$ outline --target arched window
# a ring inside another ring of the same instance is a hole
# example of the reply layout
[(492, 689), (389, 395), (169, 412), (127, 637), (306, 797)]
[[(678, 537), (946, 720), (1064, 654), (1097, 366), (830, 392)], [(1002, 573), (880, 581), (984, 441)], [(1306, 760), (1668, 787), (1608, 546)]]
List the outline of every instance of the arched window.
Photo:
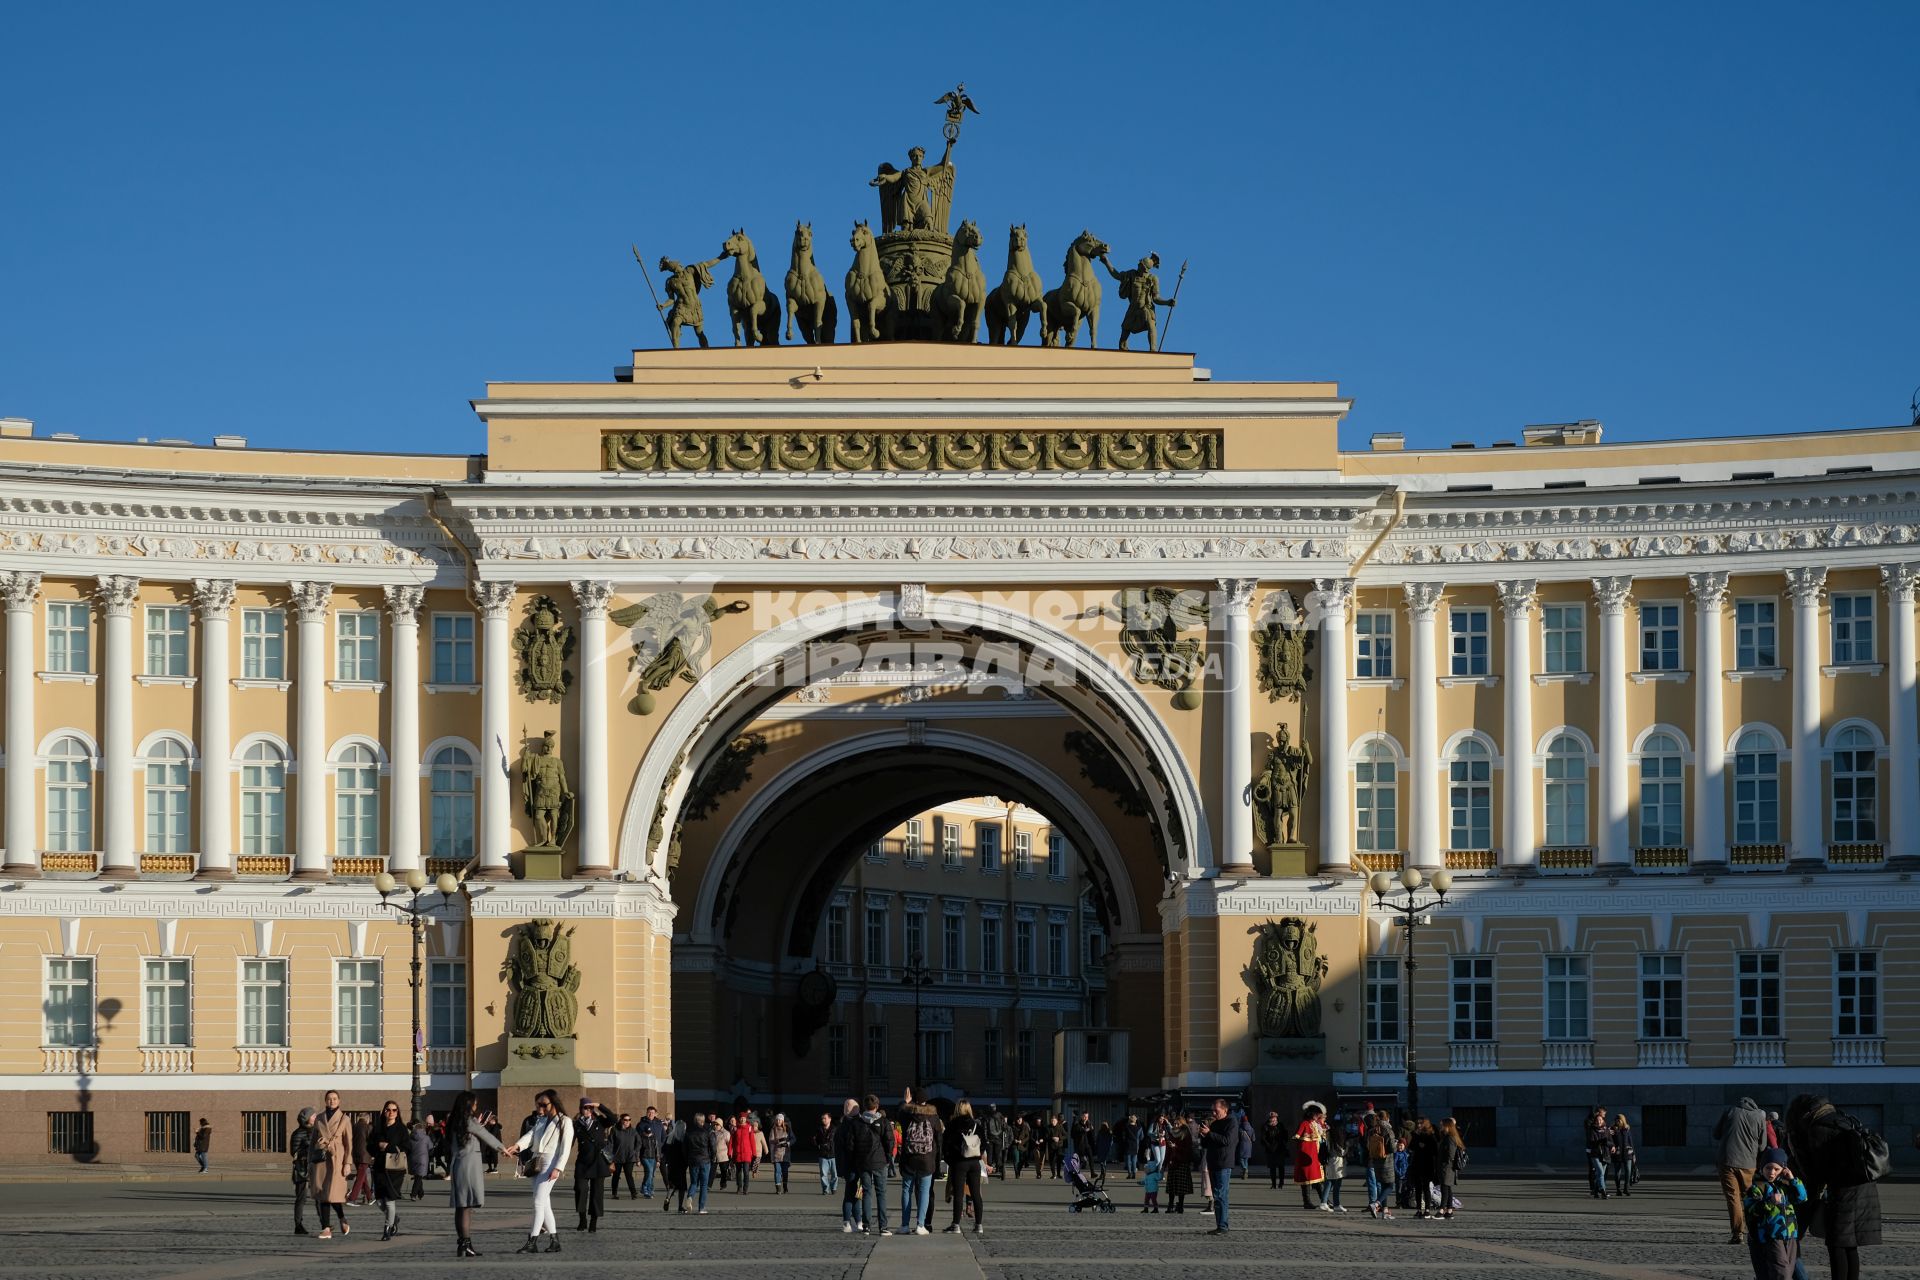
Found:
[(1851, 727), (1839, 733), (1832, 755), (1832, 840), (1837, 843), (1872, 842), (1879, 840), (1877, 816), (1877, 750), (1870, 735), (1863, 728)]
[(241, 853), (248, 855), (283, 855), (286, 850), (285, 825), (285, 760), (279, 749), (272, 743), (261, 741), (250, 745), (242, 756), (241, 781)]
[(1639, 846), (1644, 847), (1673, 847), (1683, 844), (1682, 823), (1682, 754), (1679, 742), (1671, 734), (1657, 733), (1646, 738), (1641, 749), (1640, 831)]
[(1550, 743), (1545, 756), (1546, 844), (1554, 846), (1585, 846), (1588, 842), (1587, 765), (1585, 752), (1578, 741), (1562, 733)]
[(1391, 750), (1377, 739), (1367, 745), (1354, 765), (1355, 777), (1354, 793), (1356, 808), (1355, 840), (1357, 850), (1364, 852), (1393, 851), (1399, 849), (1397, 825), (1397, 769)]
[(353, 745), (342, 752), (335, 766), (336, 832), (335, 857), (373, 857), (378, 855), (378, 762), (373, 752), (365, 745)]
[(88, 746), (76, 737), (62, 737), (53, 744), (47, 755), (46, 773), (47, 835), (45, 849), (50, 852), (84, 852), (93, 850), (92, 805), (92, 760)]
[(1736, 743), (1734, 796), (1735, 802), (1735, 844), (1776, 844), (1780, 838), (1778, 750), (1766, 734), (1750, 730)]
[(1456, 746), (1449, 762), (1451, 830), (1450, 848), (1460, 850), (1488, 850), (1492, 849), (1491, 828), (1491, 755), (1486, 745), (1476, 738), (1465, 738)]
[(152, 744), (145, 758), (146, 851), (153, 853), (183, 853), (189, 850), (189, 795), (190, 765), (186, 748), (175, 738), (160, 738)]
[(474, 853), (475, 807), (475, 778), (473, 760), (466, 751), (458, 747), (445, 747), (432, 756), (430, 771), (430, 857), (470, 860)]

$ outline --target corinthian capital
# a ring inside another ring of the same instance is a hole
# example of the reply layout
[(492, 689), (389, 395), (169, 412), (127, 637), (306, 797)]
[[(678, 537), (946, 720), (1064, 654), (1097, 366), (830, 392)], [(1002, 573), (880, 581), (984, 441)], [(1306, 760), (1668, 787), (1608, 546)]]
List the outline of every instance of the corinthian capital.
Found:
[(613, 593), (612, 583), (602, 580), (574, 580), (570, 585), (578, 606), (582, 619), (605, 618)]
[(1228, 616), (1247, 616), (1257, 587), (1256, 579), (1233, 578), (1217, 580), (1221, 603)]
[(106, 615), (110, 617), (129, 617), (136, 599), (140, 583), (138, 578), (118, 575), (102, 575), (97, 578), (98, 585), (94, 595)]
[(41, 574), (23, 571), (0, 575), (0, 597), (4, 597), (7, 612), (31, 612), (36, 606), (42, 581)]
[(1881, 566), (1882, 582), (1890, 598), (1897, 602), (1912, 604), (1915, 598), (1916, 586), (1920, 584), (1920, 565), (1907, 564)]
[(1599, 614), (1610, 616), (1623, 614), (1631, 602), (1632, 578), (1628, 576), (1610, 576), (1592, 578), (1593, 595)]
[(394, 624), (399, 625), (415, 624), (424, 600), (424, 588), (417, 585), (390, 585), (384, 588), (384, 602)]
[(1528, 616), (1534, 608), (1537, 598), (1537, 581), (1532, 579), (1498, 581), (1496, 587), (1499, 601), (1504, 615), (1510, 618)]
[(488, 620), (498, 620), (507, 617), (515, 592), (515, 583), (495, 581), (484, 581), (475, 584), (473, 595), (483, 614)]
[(1797, 607), (1814, 607), (1818, 605), (1826, 584), (1827, 570), (1823, 565), (1785, 570), (1788, 592)]
[(299, 621), (303, 623), (323, 621), (331, 600), (333, 587), (331, 583), (297, 581), (290, 584), (291, 598)]
[(193, 600), (196, 611), (202, 620), (223, 620), (227, 618), (236, 596), (237, 584), (233, 579), (203, 579), (193, 580)]
[(1411, 617), (1418, 621), (1428, 621), (1434, 616), (1444, 598), (1445, 584), (1436, 582), (1410, 582), (1403, 585), (1407, 609)]
[(1314, 590), (1307, 594), (1306, 602), (1309, 616), (1320, 621), (1325, 625), (1337, 625), (1343, 621), (1352, 601), (1355, 589), (1355, 579), (1347, 577), (1314, 579)]
[(1728, 591), (1729, 573), (1722, 571), (1693, 573), (1688, 576), (1691, 593), (1699, 609), (1707, 614), (1717, 614), (1722, 609)]

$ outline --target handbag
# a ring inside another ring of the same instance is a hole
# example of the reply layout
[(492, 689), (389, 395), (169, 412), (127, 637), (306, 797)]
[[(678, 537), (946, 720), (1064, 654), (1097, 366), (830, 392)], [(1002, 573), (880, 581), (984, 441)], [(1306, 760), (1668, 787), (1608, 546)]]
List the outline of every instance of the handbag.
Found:
[(408, 1168), (408, 1158), (406, 1154), (398, 1151), (389, 1151), (384, 1154), (383, 1161), (383, 1168), (389, 1172), (405, 1173)]

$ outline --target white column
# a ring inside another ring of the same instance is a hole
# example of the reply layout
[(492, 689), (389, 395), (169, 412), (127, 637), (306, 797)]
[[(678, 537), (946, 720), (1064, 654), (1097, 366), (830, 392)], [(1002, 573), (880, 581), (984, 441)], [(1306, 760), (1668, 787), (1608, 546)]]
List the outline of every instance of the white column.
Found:
[(1500, 581), (1496, 589), (1505, 621), (1504, 724), (1506, 772), (1504, 795), (1502, 865), (1510, 869), (1530, 871), (1536, 867), (1538, 858), (1534, 798), (1532, 700), (1531, 618), (1536, 602), (1537, 582), (1531, 579)]
[(1900, 564), (1881, 568), (1888, 601), (1890, 641), (1888, 742), (1889, 754), (1888, 816), (1886, 853), (1889, 859), (1910, 860), (1920, 856), (1920, 822), (1916, 822), (1916, 805), (1920, 803), (1920, 702), (1916, 701), (1916, 646), (1915, 591), (1920, 579), (1920, 565)]
[(229, 704), (229, 617), (237, 586), (233, 580), (195, 579), (194, 602), (200, 625), (200, 651), (198, 681), (200, 720), (198, 749), (200, 770), (200, 854), (197, 879), (224, 880), (233, 877), (231, 817), (231, 728)]
[(1820, 607), (1827, 571), (1823, 566), (1786, 570), (1789, 595), (1792, 599), (1794, 648), (1791, 673), (1792, 693), (1790, 860), (1804, 862), (1824, 862), (1821, 733), (1821, 678)]
[(1245, 871), (1253, 867), (1254, 830), (1251, 791), (1253, 781), (1252, 734), (1251, 618), (1250, 607), (1256, 584), (1252, 579), (1218, 579), (1221, 606), (1220, 657), (1222, 706), (1222, 804), (1217, 867)]
[(517, 754), (509, 751), (511, 678), (509, 613), (516, 589), (511, 582), (476, 582), (472, 593), (483, 614), (482, 659), (481, 826), (479, 867), (474, 876), (484, 879), (510, 879), (509, 857), (512, 834), (512, 766)]
[(1629, 840), (1628, 769), (1629, 748), (1626, 693), (1628, 652), (1627, 619), (1632, 583), (1631, 577), (1617, 576), (1592, 579), (1593, 591), (1601, 623), (1601, 648), (1598, 678), (1600, 711), (1599, 816), (1595, 863), (1596, 867), (1621, 867), (1631, 865), (1632, 853)]
[(597, 879), (611, 874), (610, 841), (611, 820), (607, 768), (609, 741), (607, 614), (612, 594), (611, 582), (581, 579), (570, 584), (580, 610), (579, 773), (574, 787), (580, 806), (578, 875)]
[(1315, 590), (1308, 595), (1308, 614), (1319, 619), (1321, 743), (1319, 757), (1320, 780), (1319, 813), (1320, 850), (1318, 864), (1320, 872), (1344, 876), (1352, 869), (1352, 829), (1354, 820), (1350, 783), (1347, 670), (1349, 609), (1355, 585), (1352, 578), (1315, 579)]
[(406, 871), (421, 867), (420, 784), (421, 778), (419, 648), (418, 614), (424, 599), (424, 588), (414, 585), (386, 586), (385, 603), (391, 622), (391, 666), (389, 688), (391, 718), (388, 747), (390, 763), (390, 821), (387, 864), (390, 871)]
[(4, 595), (7, 620), (5, 683), (5, 875), (22, 878), (38, 874), (37, 825), (40, 791), (36, 781), (35, 648), (41, 575), (29, 571), (0, 575), (0, 595)]
[(1722, 865), (1727, 862), (1725, 765), (1726, 745), (1722, 616), (1729, 578), (1727, 572), (1703, 572), (1688, 576), (1696, 607), (1696, 651), (1694, 679), (1696, 687), (1694, 802), (1689, 863), (1696, 865)]
[(111, 876), (136, 876), (139, 865), (136, 837), (133, 720), (134, 660), (133, 611), (140, 583), (136, 577), (101, 575), (95, 597), (105, 616), (104, 658), (101, 681), (103, 699), (100, 786), (104, 857), (101, 874)]
[(1442, 865), (1441, 831), (1443, 822), (1439, 728), (1437, 698), (1439, 678), (1435, 618), (1444, 596), (1444, 583), (1405, 583), (1411, 647), (1411, 661), (1408, 681), (1411, 699), (1408, 757), (1412, 778), (1408, 849), (1408, 864), (1428, 869)]
[(328, 827), (329, 805), (325, 703), (328, 677), (326, 621), (333, 585), (319, 582), (290, 583), (297, 624), (296, 720), (295, 765), (296, 769), (294, 879), (323, 881), (331, 875), (331, 844)]

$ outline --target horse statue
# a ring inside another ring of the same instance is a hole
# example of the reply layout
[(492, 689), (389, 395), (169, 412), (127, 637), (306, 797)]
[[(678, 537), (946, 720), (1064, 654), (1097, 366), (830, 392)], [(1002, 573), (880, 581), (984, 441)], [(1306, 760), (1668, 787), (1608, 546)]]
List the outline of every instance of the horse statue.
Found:
[(982, 236), (976, 224), (964, 219), (953, 235), (953, 254), (946, 278), (934, 291), (931, 308), (942, 335), (951, 341), (972, 343), (977, 341), (982, 310), (988, 292), (975, 250), (982, 244)]
[(886, 306), (888, 289), (878, 256), (874, 238), (866, 220), (854, 224), (849, 244), (855, 250), (855, 259), (845, 278), (845, 293), (848, 303), (850, 326), (850, 341), (855, 344), (880, 340), (880, 317)]
[(1010, 227), (1007, 267), (1002, 282), (989, 293), (985, 305), (985, 315), (990, 345), (1017, 344), (1023, 340), (1031, 317), (1042, 309), (1044, 286), (1031, 260), (1025, 223)]
[(1067, 250), (1063, 267), (1065, 278), (1060, 286), (1044, 295), (1042, 319), (1044, 346), (1074, 346), (1083, 316), (1088, 324), (1089, 347), (1097, 347), (1097, 328), (1102, 289), (1091, 265), (1110, 251), (1109, 246), (1084, 229)]
[(741, 346), (743, 334), (746, 346), (779, 344), (780, 306), (778, 298), (767, 286), (758, 264), (757, 254), (751, 241), (741, 229), (737, 229), (724, 241), (723, 254), (734, 258), (734, 273), (727, 285), (727, 298), (735, 346)]
[(787, 293), (786, 341), (791, 342), (794, 336), (794, 319), (799, 316), (802, 338), (808, 345), (833, 343), (837, 327), (837, 306), (813, 260), (813, 243), (810, 223), (797, 223), (793, 238), (791, 263), (785, 278)]

